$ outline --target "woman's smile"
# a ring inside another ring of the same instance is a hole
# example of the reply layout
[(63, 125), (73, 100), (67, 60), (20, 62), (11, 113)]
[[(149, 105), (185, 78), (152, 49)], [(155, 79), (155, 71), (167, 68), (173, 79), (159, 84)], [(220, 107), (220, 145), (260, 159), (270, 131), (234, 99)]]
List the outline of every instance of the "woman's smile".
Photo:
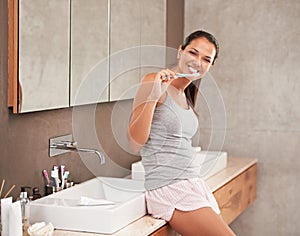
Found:
[(200, 70), (193, 66), (189, 65), (188, 66), (189, 71), (193, 74), (194, 73), (200, 73)]

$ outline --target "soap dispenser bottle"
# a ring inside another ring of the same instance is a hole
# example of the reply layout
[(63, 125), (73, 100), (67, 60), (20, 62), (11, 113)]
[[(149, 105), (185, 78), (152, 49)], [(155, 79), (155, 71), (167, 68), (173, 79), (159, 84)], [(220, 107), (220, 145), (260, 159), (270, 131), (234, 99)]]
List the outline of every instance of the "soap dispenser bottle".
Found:
[(21, 191), (20, 196), (17, 200), (21, 201), (20, 202), (21, 207), (22, 221), (23, 232), (26, 231), (29, 226), (29, 203), (30, 201), (28, 197), (26, 189), (29, 188), (30, 190), (30, 187), (21, 187)]

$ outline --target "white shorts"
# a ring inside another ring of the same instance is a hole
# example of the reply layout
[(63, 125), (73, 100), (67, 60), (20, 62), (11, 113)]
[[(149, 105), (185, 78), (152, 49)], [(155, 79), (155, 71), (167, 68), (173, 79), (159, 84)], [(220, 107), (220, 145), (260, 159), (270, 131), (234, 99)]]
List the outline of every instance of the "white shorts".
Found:
[(147, 209), (149, 215), (150, 213), (153, 217), (163, 219), (169, 222), (175, 209), (183, 211), (190, 211), (198, 209), (204, 207), (211, 207), (217, 214), (221, 214), (216, 200), (209, 187), (203, 179), (199, 178), (193, 178), (191, 179), (183, 180), (170, 185), (165, 186), (152, 190), (146, 191), (146, 195)]

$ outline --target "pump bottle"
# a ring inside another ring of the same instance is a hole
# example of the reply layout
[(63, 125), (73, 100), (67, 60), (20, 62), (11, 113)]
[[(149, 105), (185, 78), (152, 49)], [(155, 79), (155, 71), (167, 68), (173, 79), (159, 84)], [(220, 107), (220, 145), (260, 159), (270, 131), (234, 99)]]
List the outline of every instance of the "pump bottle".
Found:
[(28, 197), (26, 189), (31, 187), (21, 187), (21, 191), (20, 196), (17, 200), (21, 201), (20, 202), (21, 207), (22, 221), (23, 233), (26, 229), (27, 232), (27, 228), (29, 227), (29, 213), (30, 215), (29, 208), (29, 203), (30, 201)]

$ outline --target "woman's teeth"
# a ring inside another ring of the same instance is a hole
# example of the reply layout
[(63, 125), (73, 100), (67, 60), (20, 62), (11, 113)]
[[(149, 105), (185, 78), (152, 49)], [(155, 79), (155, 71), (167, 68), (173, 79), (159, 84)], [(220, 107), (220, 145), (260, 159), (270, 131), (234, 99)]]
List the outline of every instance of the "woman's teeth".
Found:
[(190, 72), (193, 73), (199, 73), (199, 70), (196, 69), (190, 66), (188, 66)]

